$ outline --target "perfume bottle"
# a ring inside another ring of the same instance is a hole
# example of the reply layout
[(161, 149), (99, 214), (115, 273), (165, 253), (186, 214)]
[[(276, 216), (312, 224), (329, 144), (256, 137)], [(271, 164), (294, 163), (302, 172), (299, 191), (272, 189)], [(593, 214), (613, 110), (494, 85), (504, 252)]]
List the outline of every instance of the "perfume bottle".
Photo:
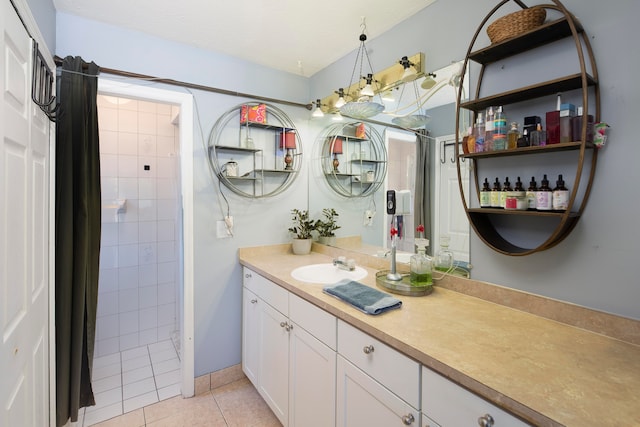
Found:
[(443, 272), (449, 272), (453, 266), (454, 257), (453, 253), (449, 250), (450, 236), (446, 235), (442, 235), (440, 238), (440, 248), (435, 258), (435, 270)]
[(425, 287), (432, 286), (433, 282), (432, 280), (433, 260), (426, 253), (426, 249), (429, 244), (429, 239), (416, 238), (415, 243), (417, 247), (417, 253), (411, 256), (410, 261), (410, 282), (411, 286), (418, 286)]

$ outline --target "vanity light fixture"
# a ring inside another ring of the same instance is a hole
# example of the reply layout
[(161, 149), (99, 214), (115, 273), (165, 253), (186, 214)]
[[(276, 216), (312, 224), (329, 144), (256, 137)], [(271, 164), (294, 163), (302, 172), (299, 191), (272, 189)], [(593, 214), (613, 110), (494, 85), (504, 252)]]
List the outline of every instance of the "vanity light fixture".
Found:
[(407, 56), (403, 56), (399, 62), (399, 64), (403, 66), (404, 70), (401, 79), (405, 83), (413, 81), (419, 77), (417, 70), (414, 68), (414, 64), (410, 61)]
[(325, 115), (324, 114), (321, 108), (321, 103), (320, 99), (317, 99), (315, 103), (316, 108), (315, 109), (312, 113), (312, 117), (317, 118), (323, 117)]
[[(352, 100), (339, 107), (341, 114), (353, 118), (360, 119), (372, 117), (378, 114), (384, 110), (384, 104), (372, 101), (375, 94), (379, 92), (378, 81), (373, 78), (374, 73), (365, 44), (367, 37), (365, 33), (366, 29), (365, 19), (363, 16), (361, 26), (361, 33), (359, 37), (360, 44), (358, 50), (349, 85), (347, 86), (348, 90), (352, 90), (357, 91), (356, 96), (351, 93), (345, 94)], [(359, 76), (355, 81), (359, 83), (354, 87), (354, 77), (357, 70)], [(368, 70), (366, 77), (363, 74), (363, 69), (366, 63)], [(366, 86), (362, 87), (359, 85), (364, 79)]]
[(343, 88), (339, 88), (338, 91), (335, 92), (338, 96), (339, 97), (334, 106), (339, 109), (340, 108), (344, 105), (346, 104), (346, 102), (344, 98), (345, 94), (344, 95), (344, 90)]
[(436, 74), (432, 73), (428, 73), (423, 81), (421, 85), (422, 88), (426, 90), (431, 89), (436, 83), (436, 79), (435, 81)]

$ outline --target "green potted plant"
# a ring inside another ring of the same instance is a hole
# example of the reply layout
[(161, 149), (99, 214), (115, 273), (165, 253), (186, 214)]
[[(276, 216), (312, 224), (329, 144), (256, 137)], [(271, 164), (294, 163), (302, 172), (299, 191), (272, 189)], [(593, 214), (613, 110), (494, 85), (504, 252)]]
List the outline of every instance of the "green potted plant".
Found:
[(287, 230), (294, 235), (293, 239), (292, 248), (294, 254), (301, 255), (310, 253), (312, 241), (312, 233), (316, 228), (316, 222), (310, 219), (308, 211), (304, 210), (292, 209), (292, 218), (293, 226)]
[(324, 208), (322, 211), (323, 218), (316, 220), (315, 227), (319, 234), (319, 243), (325, 244), (331, 246), (335, 246), (336, 235), (335, 235), (334, 231), (341, 228), (337, 223), (337, 217), (340, 215), (332, 208)]

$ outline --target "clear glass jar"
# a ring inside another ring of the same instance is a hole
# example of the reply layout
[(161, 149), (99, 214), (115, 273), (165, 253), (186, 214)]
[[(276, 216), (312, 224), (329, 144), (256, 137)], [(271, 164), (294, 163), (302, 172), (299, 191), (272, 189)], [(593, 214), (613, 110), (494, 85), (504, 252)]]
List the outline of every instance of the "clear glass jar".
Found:
[(449, 249), (450, 237), (446, 235), (440, 236), (440, 248), (434, 260), (435, 268), (438, 271), (444, 272), (448, 272), (452, 269), (454, 260), (454, 255)]
[(410, 280), (411, 286), (432, 286), (433, 282), (432, 278), (433, 266), (433, 259), (426, 254), (426, 249), (428, 246), (428, 239), (414, 239), (419, 251), (410, 258)]

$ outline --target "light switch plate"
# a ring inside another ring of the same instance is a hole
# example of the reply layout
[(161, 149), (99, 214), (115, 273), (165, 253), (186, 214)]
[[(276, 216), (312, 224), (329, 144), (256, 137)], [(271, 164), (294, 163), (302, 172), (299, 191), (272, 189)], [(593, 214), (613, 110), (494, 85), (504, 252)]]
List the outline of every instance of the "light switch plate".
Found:
[(216, 222), (216, 237), (220, 239), (223, 238), (229, 238), (230, 236), (227, 232), (227, 230), (226, 225), (224, 220), (219, 220), (217, 221)]

